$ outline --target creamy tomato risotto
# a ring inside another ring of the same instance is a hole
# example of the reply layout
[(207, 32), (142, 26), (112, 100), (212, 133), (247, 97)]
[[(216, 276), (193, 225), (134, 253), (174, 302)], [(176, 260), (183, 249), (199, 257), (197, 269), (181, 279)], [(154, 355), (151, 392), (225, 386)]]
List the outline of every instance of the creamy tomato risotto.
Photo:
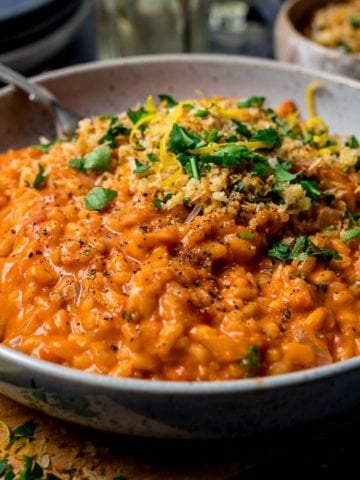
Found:
[(179, 381), (236, 379), (285, 373), (340, 361), (360, 354), (360, 328), (359, 187), (360, 151), (357, 136), (339, 137), (330, 133), (325, 121), (313, 115), (307, 120), (301, 119), (295, 105), (287, 100), (274, 111), (261, 96), (233, 99), (216, 97), (178, 101), (165, 94), (158, 99), (150, 98), (125, 113), (81, 120), (75, 138), (3, 153), (0, 162), (0, 325), (3, 344), (31, 356), (82, 370), (115, 376)]
[(345, 53), (360, 53), (360, 0), (350, 0), (348, 1), (339, 1), (318, 9), (313, 16), (309, 26), (306, 30), (306, 34), (314, 41), (326, 47), (339, 49)]

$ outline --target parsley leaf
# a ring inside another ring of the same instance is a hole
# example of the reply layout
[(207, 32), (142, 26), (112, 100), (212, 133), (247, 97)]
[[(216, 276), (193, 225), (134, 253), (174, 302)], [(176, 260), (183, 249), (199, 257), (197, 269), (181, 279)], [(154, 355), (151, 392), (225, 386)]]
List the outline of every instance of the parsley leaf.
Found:
[(21, 425), (20, 425), (13, 430), (11, 434), (11, 443), (23, 438), (27, 438), (28, 439), (32, 437), (34, 433), (36, 426), (34, 422), (30, 420)]
[(117, 192), (113, 190), (101, 187), (95, 187), (89, 191), (85, 198), (85, 205), (88, 210), (101, 210), (107, 206), (112, 200), (116, 198)]
[(105, 144), (109, 145), (110, 148), (115, 148), (116, 146), (116, 140), (117, 136), (122, 135), (129, 135), (131, 130), (125, 127), (120, 123), (118, 118), (115, 116), (111, 117), (110, 118), (110, 126), (106, 133), (103, 136), (99, 141), (100, 144)]
[(257, 130), (251, 138), (250, 140), (256, 142), (264, 142), (269, 144), (269, 146), (265, 146), (262, 148), (267, 148), (272, 149), (277, 148), (281, 143), (281, 138), (279, 134), (275, 129), (271, 128), (266, 128), (268, 129)]
[(188, 149), (194, 148), (199, 142), (200, 138), (194, 133), (189, 131), (185, 128), (175, 123), (173, 126), (170, 136), (170, 146), (174, 153), (180, 153), (184, 152)]
[(110, 148), (105, 145), (98, 147), (84, 156), (84, 170), (91, 170), (100, 172), (109, 171), (111, 164), (111, 155)]
[(111, 152), (109, 146), (105, 145), (98, 147), (84, 156), (83, 158), (77, 158), (71, 159), (67, 164), (71, 167), (83, 171), (91, 170), (93, 171), (102, 172), (109, 171), (111, 166)]
[(317, 181), (312, 179), (305, 179), (307, 180), (302, 180), (299, 182), (302, 187), (305, 191), (307, 195), (312, 201), (316, 201), (322, 196), (322, 192), (319, 188), (319, 185)]
[(148, 153), (147, 156), (150, 162), (155, 163), (153, 162), (157, 162), (158, 159), (156, 154), (154, 153)]
[(355, 29), (360, 29), (360, 16), (350, 16), (349, 18), (349, 22), (350, 26), (354, 28)]
[(345, 146), (346, 146), (352, 149), (358, 148), (360, 145), (360, 144), (356, 136), (353, 135), (346, 141)]
[(213, 163), (222, 166), (227, 167), (236, 166), (243, 162), (243, 161), (252, 160), (265, 163), (268, 168), (269, 166), (267, 159), (261, 155), (248, 149), (248, 148), (242, 145), (227, 145), (210, 155), (202, 155), (201, 158), (204, 162)]
[(164, 94), (158, 94), (160, 101), (167, 103), (167, 106), (170, 108), (174, 107), (179, 104), (178, 103), (178, 102), (171, 97), (170, 95)]
[(167, 203), (167, 201), (171, 199), (174, 195), (175, 194), (169, 193), (165, 195), (163, 199), (158, 198), (154, 198), (153, 200), (153, 204), (156, 208), (160, 209), (164, 206), (163, 205)]
[(244, 100), (243, 100), (237, 103), (237, 107), (240, 108), (260, 107), (262, 107), (264, 105), (265, 101), (265, 97), (259, 96), (252, 96)]
[(138, 123), (143, 117), (149, 114), (149, 112), (142, 107), (141, 108), (135, 111), (130, 109), (127, 112), (127, 114), (130, 119), (134, 125)]
[(248, 352), (246, 356), (238, 363), (242, 366), (250, 367), (249, 368), (249, 376), (253, 376), (257, 374), (260, 368), (261, 356), (259, 347), (256, 346), (256, 345), (252, 345), (248, 347)]
[(148, 165), (144, 164), (137, 160), (135, 160), (136, 167), (133, 171), (133, 173), (138, 175), (146, 172), (151, 168), (150, 165)]
[(47, 176), (45, 173), (45, 171), (44, 167), (40, 164), (39, 166), (39, 170), (32, 185), (32, 187), (36, 189), (40, 189), (43, 185), (44, 186)]
[(296, 179), (300, 172), (296, 173), (293, 173), (289, 172), (292, 166), (291, 162), (283, 162), (278, 164), (277, 164), (274, 170), (274, 175), (277, 182), (290, 182)]
[(336, 44), (336, 48), (343, 51), (345, 53), (350, 53), (352, 52), (352, 48), (351, 47), (347, 42), (343, 40), (339, 40)]
[(235, 120), (233, 120), (233, 122), (236, 126), (235, 131), (246, 138), (250, 138), (252, 135), (252, 133), (246, 125), (242, 122)]
[(241, 233), (237, 233), (236, 235), (237, 237), (242, 239), (251, 240), (255, 237), (255, 233), (251, 232), (243, 232)]
[(344, 218), (346, 219), (347, 217), (349, 227), (352, 228), (354, 224), (358, 221), (360, 217), (352, 212), (351, 211), (347, 206), (344, 213)]
[(345, 242), (358, 238), (360, 238), (360, 228), (356, 228), (346, 231), (342, 237), (342, 240)]
[(207, 117), (210, 113), (208, 110), (204, 109), (201, 109), (197, 110), (194, 114), (194, 116), (198, 117), (203, 118)]
[(334, 259), (341, 260), (342, 258), (338, 253), (332, 250), (318, 247), (306, 236), (299, 236), (297, 239), (293, 247), (286, 243), (278, 242), (274, 243), (267, 251), (268, 256), (284, 261), (296, 259), (303, 260), (310, 256), (317, 257), (327, 261)]

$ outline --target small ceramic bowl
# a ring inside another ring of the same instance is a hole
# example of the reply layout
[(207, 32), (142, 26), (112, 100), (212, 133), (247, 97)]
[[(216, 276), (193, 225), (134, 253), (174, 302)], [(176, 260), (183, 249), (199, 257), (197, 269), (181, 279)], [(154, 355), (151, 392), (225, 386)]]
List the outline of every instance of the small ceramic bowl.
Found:
[(344, 53), (339, 50), (325, 47), (309, 39), (302, 33), (312, 14), (315, 10), (331, 3), (336, 3), (336, 0), (287, 0), (280, 10), (276, 20), (274, 32), (275, 54), (278, 59), (284, 61), (343, 75), (349, 76), (360, 80), (360, 53)]

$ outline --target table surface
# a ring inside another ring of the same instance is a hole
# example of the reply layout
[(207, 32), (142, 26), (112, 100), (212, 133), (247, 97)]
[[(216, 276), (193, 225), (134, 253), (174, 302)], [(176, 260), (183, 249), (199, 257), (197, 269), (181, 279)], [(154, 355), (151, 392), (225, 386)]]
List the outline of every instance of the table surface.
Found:
[(351, 412), (336, 418), (288, 431), (268, 434), (251, 438), (219, 441), (175, 441), (128, 437), (100, 432), (61, 421), (22, 406), (0, 395), (0, 420), (12, 431), (18, 426), (31, 419), (36, 425), (32, 439), (26, 442), (22, 440), (10, 445), (2, 452), (1, 459), (8, 458), (10, 464), (16, 469), (24, 465), (24, 455), (32, 456), (44, 469), (44, 473), (52, 472), (62, 479), (70, 480), (115, 479), (119, 477), (123, 480), (246, 480), (261, 478), (264, 473), (272, 478), (272, 474), (276, 474), (276, 478), (303, 478), (310, 473), (318, 478), (336, 474), (344, 476), (358, 470), (358, 446), (355, 440), (360, 424), (360, 410)]

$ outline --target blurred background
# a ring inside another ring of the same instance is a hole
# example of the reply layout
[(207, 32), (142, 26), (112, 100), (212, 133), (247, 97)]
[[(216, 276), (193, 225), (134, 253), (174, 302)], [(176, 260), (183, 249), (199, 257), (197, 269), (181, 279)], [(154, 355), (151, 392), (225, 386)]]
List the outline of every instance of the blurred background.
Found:
[(283, 0), (66, 0), (0, 0), (0, 62), (26, 74), (31, 75), (61, 67), (96, 60), (143, 54), (193, 52), (237, 54), (273, 58), (272, 30), (274, 21)]

